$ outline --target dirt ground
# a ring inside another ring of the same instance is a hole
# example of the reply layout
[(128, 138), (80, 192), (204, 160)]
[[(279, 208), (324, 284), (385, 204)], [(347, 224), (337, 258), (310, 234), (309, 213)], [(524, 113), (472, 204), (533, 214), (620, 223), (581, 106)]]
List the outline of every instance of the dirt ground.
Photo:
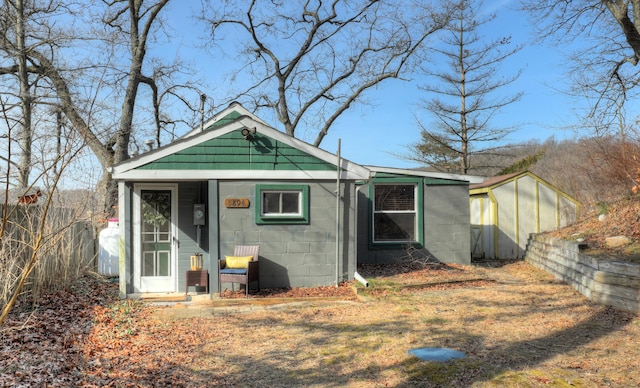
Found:
[[(33, 312), (17, 309), (0, 330), (0, 386), (111, 386), (115, 387), (210, 386), (284, 387), (505, 387), (627, 387), (640, 385), (640, 316), (592, 304), (571, 288), (521, 261), (479, 266), (431, 266), (424, 268), (402, 267), (386, 273), (375, 267), (367, 269), (371, 286), (329, 303), (310, 298), (306, 303), (236, 313), (184, 319), (160, 319), (158, 312), (176, 307), (118, 300), (116, 285), (93, 278), (85, 278), (71, 291), (50, 296)], [(467, 357), (444, 362), (422, 361), (407, 352), (422, 347), (455, 349)], [(339, 289), (353, 290), (345, 285)]]

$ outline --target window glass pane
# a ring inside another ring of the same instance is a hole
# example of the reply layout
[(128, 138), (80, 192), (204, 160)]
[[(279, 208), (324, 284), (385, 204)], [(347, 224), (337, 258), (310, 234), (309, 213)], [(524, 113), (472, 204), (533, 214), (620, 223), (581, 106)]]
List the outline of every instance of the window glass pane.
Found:
[(166, 191), (161, 191), (163, 192), (158, 192), (157, 197), (157, 211), (166, 221), (170, 220), (171, 212), (171, 197), (170, 192)]
[(170, 226), (169, 218), (165, 218), (165, 221), (162, 223), (158, 225), (158, 232), (161, 232), (168, 233)]
[(309, 187), (305, 185), (283, 184), (282, 185), (256, 184), (256, 196), (255, 221), (257, 225), (276, 224), (304, 224), (308, 223), (309, 215)]
[(375, 185), (375, 211), (415, 211), (415, 185)]
[(376, 213), (374, 216), (374, 241), (415, 241), (415, 223), (416, 215), (413, 213)]
[(142, 276), (154, 276), (155, 258), (155, 252), (151, 251), (150, 251), (143, 252), (142, 273)]
[(157, 256), (158, 254), (158, 265), (157, 272), (156, 276), (170, 276), (170, 267), (169, 252), (165, 251), (158, 251)]
[(282, 213), (299, 214), (299, 193), (293, 193), (283, 192), (282, 195)]
[(145, 220), (143, 220), (143, 232), (154, 232), (154, 227), (153, 223), (148, 222)]
[(263, 195), (262, 212), (263, 214), (276, 213), (276, 214), (280, 212), (280, 193), (276, 192), (264, 192)]

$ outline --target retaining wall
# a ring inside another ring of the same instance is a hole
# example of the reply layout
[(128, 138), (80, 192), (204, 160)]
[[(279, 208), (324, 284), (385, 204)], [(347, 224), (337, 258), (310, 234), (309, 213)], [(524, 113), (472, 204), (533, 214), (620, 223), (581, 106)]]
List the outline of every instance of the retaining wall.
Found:
[(607, 305), (622, 310), (640, 312), (640, 265), (631, 263), (597, 259), (580, 253), (580, 243), (573, 242), (538, 234), (530, 234), (524, 260), (536, 267), (551, 273), (555, 278), (563, 281), (572, 286), (587, 298), (599, 304)]

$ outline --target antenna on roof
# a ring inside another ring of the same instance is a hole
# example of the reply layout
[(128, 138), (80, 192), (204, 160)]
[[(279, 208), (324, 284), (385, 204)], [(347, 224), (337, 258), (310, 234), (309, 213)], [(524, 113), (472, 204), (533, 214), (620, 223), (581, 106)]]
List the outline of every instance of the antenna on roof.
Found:
[(200, 105), (201, 123), (201, 131), (204, 131), (204, 105), (206, 100), (206, 96), (205, 94), (201, 94), (200, 99)]

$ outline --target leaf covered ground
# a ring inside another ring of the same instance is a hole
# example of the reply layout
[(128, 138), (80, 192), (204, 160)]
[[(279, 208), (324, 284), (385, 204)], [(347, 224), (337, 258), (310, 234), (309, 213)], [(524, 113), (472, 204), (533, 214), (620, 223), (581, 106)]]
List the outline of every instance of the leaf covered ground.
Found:
[[(624, 387), (640, 385), (640, 316), (592, 304), (571, 288), (521, 261), (481, 266), (429, 266), (422, 268), (400, 268), (392, 273), (369, 267), (371, 287), (358, 289), (360, 300), (349, 297), (339, 300), (292, 305), (223, 314), (204, 306), (200, 317), (163, 319), (160, 312), (181, 308), (117, 299), (117, 285), (99, 278), (85, 277), (70, 291), (45, 297), (34, 312), (21, 305), (0, 330), (0, 386), (99, 386), (130, 387), (195, 386), (308, 387), (455, 387), (466, 386), (489, 387), (513, 386), (526, 387)], [(422, 347), (446, 347), (466, 353), (466, 358), (444, 362), (425, 362), (407, 354), (408, 350)]]
[[(640, 263), (640, 195), (635, 195), (623, 200), (608, 204), (603, 203), (574, 224), (560, 230), (549, 233), (562, 239), (581, 241), (584, 246), (583, 254), (608, 259)], [(607, 237), (626, 236), (631, 240), (631, 244), (618, 248), (608, 248), (605, 243)]]

